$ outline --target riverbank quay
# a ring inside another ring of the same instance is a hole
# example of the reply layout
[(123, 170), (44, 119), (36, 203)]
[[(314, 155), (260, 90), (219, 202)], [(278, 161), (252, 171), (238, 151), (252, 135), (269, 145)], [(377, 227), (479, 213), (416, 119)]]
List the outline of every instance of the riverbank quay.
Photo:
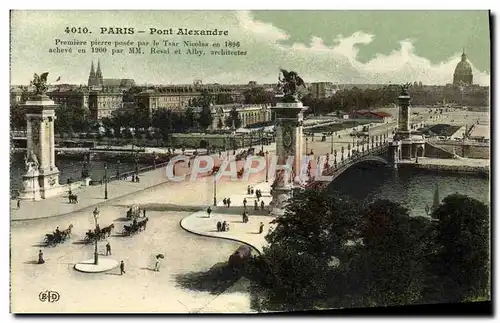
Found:
[(433, 172), (441, 172), (463, 174), (468, 174), (480, 176), (489, 176), (490, 170), (490, 159), (484, 159), (461, 158), (451, 159), (444, 159), (420, 157), (419, 156), (418, 161), (416, 159), (408, 160), (400, 160), (398, 163), (398, 168), (409, 168), (420, 169)]
[[(67, 194), (60, 195), (52, 198), (35, 201), (24, 200), (20, 202), (20, 207), (17, 209), (17, 199), (10, 199), (11, 221), (20, 221), (40, 219), (70, 214), (74, 212), (86, 209), (90, 211), (97, 206), (116, 199), (128, 196), (132, 196), (136, 193), (142, 192), (146, 190), (151, 190), (154, 194), (154, 188), (164, 184), (171, 185), (173, 190), (190, 181), (191, 169), (187, 163), (183, 162), (179, 162), (175, 164), (175, 175), (178, 176), (186, 175), (186, 179), (180, 182), (176, 182), (169, 179), (166, 172), (166, 166), (146, 171), (139, 174), (140, 182), (134, 182), (130, 180), (115, 180), (107, 183), (108, 193), (108, 199), (105, 199), (105, 184), (84, 187), (71, 193), (78, 195), (78, 203), (69, 203)], [(212, 181), (200, 180), (202, 189), (208, 190), (212, 190)], [(271, 155), (275, 149), (275, 145), (263, 146)], [(245, 161), (243, 160), (236, 163), (239, 170), (244, 165)], [(224, 153), (222, 157), (227, 156), (227, 153), (232, 154), (232, 150)], [(210, 155), (217, 161), (219, 157), (218, 155)], [(253, 175), (250, 175), (248, 181), (255, 180)], [(197, 194), (190, 194), (194, 200)], [(223, 181), (217, 185), (224, 185)], [(178, 199), (183, 200), (182, 195)], [(179, 190), (179, 194), (184, 193)], [(257, 175), (264, 176), (262, 173)], [(214, 201), (211, 197), (210, 201)]]
[[(205, 210), (198, 211), (182, 219), (179, 225), (185, 230), (196, 235), (229, 240), (238, 242), (248, 245), (261, 254), (266, 243), (265, 237), (274, 225), (270, 223), (276, 218), (270, 215), (268, 206), (272, 199), (270, 192), (270, 183), (261, 182), (253, 185), (254, 190), (260, 189), (262, 193), (262, 197), (257, 201), (256, 194), (248, 194), (246, 190), (227, 197), (232, 201), (230, 207), (225, 206), (222, 201), (218, 201), (217, 206), (213, 208), (210, 217)], [(223, 223), (225, 221), (229, 226), (229, 231), (221, 232), (217, 230), (217, 222)], [(245, 210), (248, 212), (248, 222), (243, 222), (242, 215)], [(262, 233), (260, 233), (260, 223), (264, 224)], [(258, 205), (257, 211), (254, 207), (256, 200)], [(264, 202), (264, 210), (261, 209), (261, 202)], [(246, 209), (244, 207), (244, 198), (247, 202)]]

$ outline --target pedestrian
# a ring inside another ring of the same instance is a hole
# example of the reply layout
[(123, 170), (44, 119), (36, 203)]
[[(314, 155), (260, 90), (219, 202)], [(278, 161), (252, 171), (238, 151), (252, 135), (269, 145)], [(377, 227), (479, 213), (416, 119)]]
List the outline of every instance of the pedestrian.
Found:
[(154, 271), (159, 271), (160, 265), (161, 265), (160, 260), (161, 258), (157, 256), (156, 259)]
[(107, 242), (106, 247), (106, 256), (111, 255), (111, 247), (109, 242)]
[(225, 197), (223, 200), (223, 205), (226, 206), (227, 204), (227, 200)]
[(264, 225), (262, 221), (260, 224), (259, 230), (259, 234), (262, 234), (263, 233)]
[(191, 166), (191, 160), (189, 160), (188, 163), (188, 168), (192, 167)]
[(252, 186), (248, 185), (247, 190), (247, 194), (250, 195), (251, 193), (251, 187)]
[(143, 209), (143, 217), (146, 217), (146, 211), (147, 210)]
[(36, 263), (41, 264), (43, 264), (45, 262), (43, 257), (43, 253), (42, 250), (39, 250), (38, 258), (38, 262)]
[(131, 181), (134, 182), (135, 182), (135, 176), (136, 175), (132, 174)]
[(251, 192), (252, 196), (254, 193), (254, 189), (255, 188), (251, 187)]
[(258, 204), (257, 200), (254, 200), (254, 210), (258, 210)]
[(21, 201), (19, 198), (17, 201), (17, 209), (20, 209)]
[(260, 192), (259, 190), (256, 190), (255, 195), (256, 193), (257, 201), (260, 201), (259, 191)]
[(136, 175), (136, 182), (139, 183), (140, 181), (139, 177), (140, 176)]
[(217, 232), (221, 232), (222, 230), (222, 224), (219, 220), (217, 223)]
[(122, 275), (127, 272), (125, 272), (125, 267), (124, 262), (125, 261), (121, 260), (120, 267), (120, 275)]
[(210, 207), (210, 205), (207, 209), (207, 212), (209, 219), (212, 211), (212, 209)]
[(261, 209), (263, 212), (265, 204), (264, 201), (261, 201)]
[(243, 205), (246, 210), (247, 202), (246, 197), (245, 199), (244, 197), (243, 204)]
[(229, 209), (231, 202), (230, 198), (229, 197), (227, 200), (227, 206)]

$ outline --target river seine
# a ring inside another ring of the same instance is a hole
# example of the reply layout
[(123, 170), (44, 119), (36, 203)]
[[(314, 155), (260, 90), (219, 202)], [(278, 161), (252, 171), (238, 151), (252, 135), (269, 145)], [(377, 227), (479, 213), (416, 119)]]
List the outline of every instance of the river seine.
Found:
[[(71, 178), (77, 180), (81, 179), (81, 173), (83, 166), (82, 161), (63, 159), (56, 157), (56, 165), (60, 172), (60, 184), (67, 184), (67, 179)], [(25, 172), (24, 153), (15, 153), (11, 155), (10, 166), (10, 188), (12, 192), (22, 188), (22, 176)], [(135, 163), (122, 163), (118, 164), (114, 163), (108, 163), (108, 176), (115, 176), (118, 168), (121, 174), (122, 173), (135, 170)], [(102, 180), (104, 176), (104, 161), (91, 161), (89, 167), (90, 176), (94, 180)], [(139, 168), (146, 166), (142, 164), (138, 164)]]
[(387, 199), (399, 203), (409, 209), (412, 216), (425, 216), (425, 205), (432, 206), (435, 188), (438, 185), (439, 195), (441, 200), (450, 194), (457, 193), (470, 196), (490, 206), (490, 187), (488, 179), (479, 176), (444, 173), (430, 173), (424, 170), (404, 169), (395, 170), (391, 168), (372, 166), (374, 167), (353, 166), (347, 170), (328, 187), (334, 193), (369, 202), (378, 199)]

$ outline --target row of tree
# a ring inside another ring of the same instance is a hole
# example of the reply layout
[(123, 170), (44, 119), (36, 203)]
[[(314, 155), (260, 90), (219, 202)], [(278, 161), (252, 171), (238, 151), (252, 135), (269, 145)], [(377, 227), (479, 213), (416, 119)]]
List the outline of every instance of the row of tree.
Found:
[(385, 86), (378, 89), (360, 89), (355, 87), (338, 91), (332, 96), (327, 98), (314, 98), (309, 94), (301, 99), (305, 106), (309, 107), (308, 113), (319, 115), (341, 112), (347, 113), (358, 110), (371, 109), (385, 107), (397, 103), (397, 99), (401, 91), (400, 86)]
[(250, 270), (255, 307), (263, 311), (283, 311), (319, 308), (344, 308), (456, 302), (488, 299), (490, 282), (489, 273), (489, 210), (486, 205), (470, 197), (456, 194), (446, 197), (432, 215), (438, 222), (422, 217), (411, 217), (407, 209), (388, 200), (379, 200), (367, 205), (333, 196), (325, 191), (308, 190), (295, 194), (284, 215), (273, 220), (276, 227), (266, 238), (269, 243), (261, 255), (252, 259)]

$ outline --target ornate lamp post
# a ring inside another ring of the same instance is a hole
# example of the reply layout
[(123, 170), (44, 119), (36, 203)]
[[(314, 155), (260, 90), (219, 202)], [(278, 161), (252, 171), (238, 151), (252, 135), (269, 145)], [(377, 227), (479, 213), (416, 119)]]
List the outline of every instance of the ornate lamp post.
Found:
[(360, 140), (356, 141), (356, 150), (358, 154), (359, 152), (359, 141)]
[(261, 151), (263, 151), (263, 130), (260, 130), (259, 135), (261, 147)]
[(306, 154), (307, 156), (308, 154), (308, 144), (309, 138), (307, 137), (305, 138), (306, 144), (305, 150)]
[(214, 207), (217, 206), (217, 177), (217, 173), (214, 173), (214, 190), (213, 205)]
[(266, 149), (266, 154), (265, 152), (266, 158), (266, 175), (265, 173), (266, 177), (266, 182), (268, 182), (268, 157), (269, 153)]
[(331, 139), (331, 145), (330, 154), (333, 154), (333, 149), (334, 151), (333, 146), (334, 146), (333, 143), (334, 143), (333, 138), (334, 140), (333, 136), (333, 132), (332, 132), (330, 137)]
[(344, 160), (344, 148), (342, 145), (341, 150), (341, 162), (345, 161)]
[(108, 183), (107, 174), (107, 164), (104, 164), (104, 182), (105, 186), (104, 195), (104, 199), (108, 199), (108, 190), (107, 181)]
[(99, 211), (97, 207), (96, 207), (93, 212), (93, 214), (95, 222), (95, 241), (94, 260), (94, 265), (98, 265), (98, 241), (97, 230), (98, 226), (97, 219), (98, 221)]
[(352, 144), (348, 143), (348, 149), (347, 147), (348, 151), (347, 158), (349, 159), (351, 156), (351, 145)]
[(116, 167), (116, 177), (119, 178), (120, 176), (120, 160), (117, 160)]
[(334, 165), (336, 169), (337, 165), (337, 159), (336, 161), (337, 154), (337, 150), (334, 150)]

